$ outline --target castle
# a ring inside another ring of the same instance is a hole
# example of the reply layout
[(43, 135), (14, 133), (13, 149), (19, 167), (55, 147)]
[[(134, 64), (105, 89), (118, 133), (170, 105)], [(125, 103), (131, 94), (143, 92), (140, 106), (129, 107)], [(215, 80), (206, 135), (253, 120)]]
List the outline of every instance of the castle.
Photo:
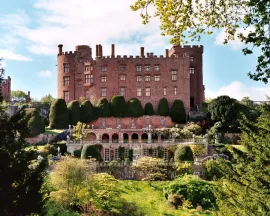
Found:
[(11, 77), (10, 79), (9, 75), (7, 79), (3, 79), (1, 86), (1, 93), (2, 91), (3, 98), (6, 102), (10, 102), (11, 96)]

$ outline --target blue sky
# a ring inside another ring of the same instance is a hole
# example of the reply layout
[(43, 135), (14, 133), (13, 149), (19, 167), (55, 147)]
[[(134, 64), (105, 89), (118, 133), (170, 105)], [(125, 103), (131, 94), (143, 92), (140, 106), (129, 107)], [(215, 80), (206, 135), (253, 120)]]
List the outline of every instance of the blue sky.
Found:
[[(147, 25), (142, 25), (139, 14), (131, 11), (129, 7), (135, 0), (117, 0), (113, 1), (103, 0), (96, 1), (90, 0), (25, 0), (21, 1), (15, 0), (1, 1), (0, 14), (0, 56), (5, 58), (4, 65), (6, 69), (6, 76), (10, 76), (12, 80), (12, 90), (31, 91), (31, 97), (38, 99), (49, 93), (56, 97), (56, 67), (57, 61), (56, 57), (58, 44), (63, 44), (65, 51), (74, 50), (75, 46), (79, 44), (91, 45), (94, 52), (95, 44), (102, 44), (105, 56), (110, 54), (110, 44), (116, 43), (116, 55), (139, 55), (139, 50), (141, 46), (145, 47), (146, 52), (153, 52), (158, 55), (164, 54), (166, 48), (170, 48), (169, 39), (160, 35), (158, 20), (154, 19)], [(202, 40), (196, 43), (204, 46), (203, 66), (204, 82), (206, 89), (206, 97), (214, 97), (225, 94), (238, 99), (247, 96), (254, 100), (265, 100), (265, 95), (270, 95), (270, 85), (248, 79), (247, 72), (255, 70), (259, 51), (255, 51), (254, 55), (244, 56), (240, 50), (245, 46), (238, 40), (232, 42), (227, 45), (222, 44), (225, 35), (222, 29), (209, 36), (204, 36)]]

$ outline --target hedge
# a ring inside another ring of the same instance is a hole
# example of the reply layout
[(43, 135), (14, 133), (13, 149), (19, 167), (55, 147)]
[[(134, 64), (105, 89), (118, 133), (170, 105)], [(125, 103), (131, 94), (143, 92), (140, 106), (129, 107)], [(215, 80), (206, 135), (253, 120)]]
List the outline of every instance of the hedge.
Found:
[(186, 122), (186, 113), (185, 109), (184, 104), (181, 100), (174, 100), (174, 101), (171, 108), (170, 116), (172, 120), (174, 123), (185, 124)]
[(154, 115), (154, 111), (153, 106), (151, 103), (146, 103), (145, 106), (145, 110), (144, 114), (147, 115), (151, 116)]
[(159, 103), (158, 108), (158, 114), (161, 116), (169, 116), (169, 109), (168, 100), (166, 98), (162, 98)]
[(143, 116), (144, 112), (143, 108), (142, 107), (141, 102), (136, 98), (132, 98), (128, 100), (127, 105), (127, 116), (130, 117), (138, 117)]
[(64, 99), (55, 99), (51, 105), (50, 110), (49, 120), (50, 118), (50, 128), (55, 129), (63, 129), (68, 128), (69, 122), (69, 112), (67, 108), (66, 103)]
[(84, 145), (81, 152), (81, 159), (89, 159), (89, 157), (95, 158), (97, 161), (101, 161), (103, 160), (101, 155), (100, 152), (102, 149), (102, 145), (98, 144), (94, 145)]
[(27, 126), (29, 130), (29, 136), (32, 137), (33, 137), (45, 132), (45, 126), (43, 118), (40, 115), (37, 109), (35, 108), (26, 108), (25, 111), (26, 114), (25, 117), (27, 120)]
[(106, 98), (102, 97), (103, 98), (100, 98), (96, 106), (96, 110), (98, 117), (108, 117), (112, 116), (112, 114), (109, 102), (108, 101)]
[(75, 125), (79, 122), (81, 118), (80, 113), (80, 106), (79, 101), (75, 100), (68, 102), (67, 108), (69, 111), (69, 124), (71, 125)]
[(81, 109), (81, 122), (86, 123), (88, 123), (97, 119), (98, 118), (95, 108), (91, 103), (89, 100), (86, 100), (81, 103), (80, 111)]
[(112, 96), (110, 100), (110, 105), (112, 113), (112, 116), (117, 117), (125, 117), (127, 110), (127, 105), (123, 96), (115, 95), (117, 96)]
[(191, 148), (189, 147), (191, 146), (181, 146), (177, 148), (174, 154), (174, 161), (177, 162), (187, 161), (191, 161), (195, 160), (193, 158), (193, 153)]

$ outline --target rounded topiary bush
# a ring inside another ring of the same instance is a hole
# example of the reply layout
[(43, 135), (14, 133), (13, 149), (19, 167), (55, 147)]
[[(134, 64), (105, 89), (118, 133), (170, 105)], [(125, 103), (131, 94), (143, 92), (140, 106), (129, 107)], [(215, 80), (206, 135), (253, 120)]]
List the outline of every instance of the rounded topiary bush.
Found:
[(69, 124), (74, 125), (75, 125), (79, 122), (81, 117), (80, 114), (80, 106), (79, 101), (75, 100), (68, 102), (67, 108), (69, 112)]
[(174, 154), (174, 161), (177, 162), (187, 161), (191, 161), (195, 160), (193, 158), (193, 153), (191, 148), (189, 147), (191, 146), (181, 146), (177, 148)]
[(127, 116), (130, 117), (138, 117), (143, 116), (144, 112), (143, 108), (142, 107), (141, 102), (136, 98), (132, 98), (128, 100), (127, 105)]
[(40, 115), (37, 109), (35, 108), (26, 108), (25, 111), (26, 114), (25, 117), (27, 120), (27, 126), (29, 130), (29, 136), (31, 137), (36, 136), (40, 134), (45, 132), (45, 125), (43, 119)]
[(110, 105), (112, 113), (112, 116), (117, 117), (125, 117), (125, 115), (127, 111), (127, 105), (123, 96), (117, 95), (116, 96), (112, 96), (112, 98), (110, 100)]
[(50, 128), (55, 129), (63, 129), (68, 128), (69, 122), (69, 112), (67, 108), (66, 103), (64, 99), (57, 99), (53, 101), (50, 108), (50, 113), (49, 117), (50, 121)]
[(101, 155), (100, 152), (102, 148), (102, 145), (98, 144), (94, 145), (84, 145), (81, 152), (81, 159), (89, 159), (89, 157), (94, 158), (98, 161), (102, 161), (103, 160)]
[(145, 106), (145, 110), (144, 114), (147, 115), (151, 116), (154, 115), (154, 111), (153, 106), (151, 103), (146, 103)]
[(112, 116), (112, 114), (109, 102), (108, 101), (106, 98), (102, 97), (102, 99), (101, 97), (96, 105), (96, 112), (99, 118), (100, 117), (108, 117)]
[(84, 100), (81, 104), (81, 108), (80, 106), (81, 112), (81, 122), (86, 123), (88, 123), (97, 119), (98, 117), (96, 113), (96, 111), (94, 107), (90, 101), (88, 100)]
[(158, 108), (158, 114), (161, 116), (169, 116), (169, 109), (168, 100), (166, 98), (162, 98), (159, 103)]
[(80, 149), (74, 150), (74, 152), (73, 153), (75, 158), (81, 158), (81, 156), (82, 148)]
[(174, 123), (185, 124), (186, 122), (186, 113), (185, 109), (184, 104), (181, 100), (174, 100), (174, 101), (171, 108), (170, 116), (172, 120)]

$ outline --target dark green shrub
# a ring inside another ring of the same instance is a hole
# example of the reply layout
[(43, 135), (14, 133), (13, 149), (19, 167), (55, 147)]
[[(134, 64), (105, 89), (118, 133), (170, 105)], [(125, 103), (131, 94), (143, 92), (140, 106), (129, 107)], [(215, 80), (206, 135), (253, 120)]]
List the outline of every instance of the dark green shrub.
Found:
[(74, 151), (73, 154), (74, 152), (74, 157), (77, 158), (81, 158), (81, 156), (82, 148), (80, 149), (74, 150)]
[(98, 117), (108, 117), (112, 116), (112, 114), (109, 102), (108, 101), (106, 98), (102, 97), (103, 98), (100, 98), (96, 106), (96, 110)]
[(49, 120), (50, 118), (50, 128), (55, 129), (64, 129), (68, 128), (69, 122), (69, 113), (67, 108), (66, 103), (64, 99), (55, 99), (51, 105), (50, 110)]
[(143, 116), (144, 112), (143, 108), (142, 107), (141, 102), (136, 98), (132, 98), (128, 100), (127, 105), (127, 116), (130, 117), (138, 117)]
[(80, 113), (80, 105), (78, 101), (77, 100), (73, 100), (68, 103), (67, 108), (69, 112), (69, 124), (71, 125), (75, 125), (79, 122), (81, 118)]
[(81, 159), (89, 159), (89, 157), (95, 158), (97, 161), (101, 161), (103, 160), (101, 155), (100, 152), (102, 148), (102, 145), (98, 144), (94, 145), (84, 145), (81, 152)]
[(143, 114), (147, 115), (151, 115), (150, 116), (154, 115), (154, 111), (153, 106), (151, 103), (146, 103), (145, 106), (145, 113)]
[(186, 113), (185, 109), (184, 104), (181, 100), (174, 100), (174, 101), (171, 108), (170, 116), (173, 122), (176, 123), (182, 124), (186, 123)]
[(176, 162), (189, 161), (193, 161), (193, 153), (191, 148), (189, 147), (191, 146), (181, 146), (177, 148), (174, 154), (174, 161)]
[(159, 103), (158, 108), (158, 114), (161, 116), (169, 116), (169, 109), (168, 100), (166, 98), (162, 98)]
[(81, 108), (80, 106), (81, 112), (81, 122), (86, 123), (88, 123), (97, 119), (98, 117), (96, 113), (96, 111), (94, 107), (89, 100), (84, 100), (81, 104)]
[(112, 96), (112, 98), (110, 100), (110, 105), (112, 113), (112, 116), (117, 117), (125, 117), (127, 110), (127, 105), (123, 96), (116, 95), (118, 96)]
[(124, 156), (125, 151), (125, 147), (122, 147), (122, 146), (118, 148), (118, 156), (121, 161), (123, 161), (125, 159)]
[(29, 108), (25, 109), (25, 111), (26, 114), (25, 117), (27, 120), (27, 126), (29, 130), (29, 136), (31, 137), (36, 136), (40, 134), (45, 132), (45, 125), (43, 119), (40, 115), (37, 109), (35, 108)]
[(222, 177), (222, 175), (218, 169), (217, 166), (217, 164), (219, 160), (215, 160), (211, 159), (209, 160), (207, 160), (203, 165), (205, 169), (205, 179), (210, 181), (212, 180), (216, 180)]
[(128, 157), (129, 161), (133, 161), (133, 149), (129, 149), (128, 152)]
[(67, 151), (67, 145), (65, 144), (53, 144), (53, 145), (57, 151), (58, 154), (58, 147), (60, 147), (60, 151), (61, 155), (64, 155)]

